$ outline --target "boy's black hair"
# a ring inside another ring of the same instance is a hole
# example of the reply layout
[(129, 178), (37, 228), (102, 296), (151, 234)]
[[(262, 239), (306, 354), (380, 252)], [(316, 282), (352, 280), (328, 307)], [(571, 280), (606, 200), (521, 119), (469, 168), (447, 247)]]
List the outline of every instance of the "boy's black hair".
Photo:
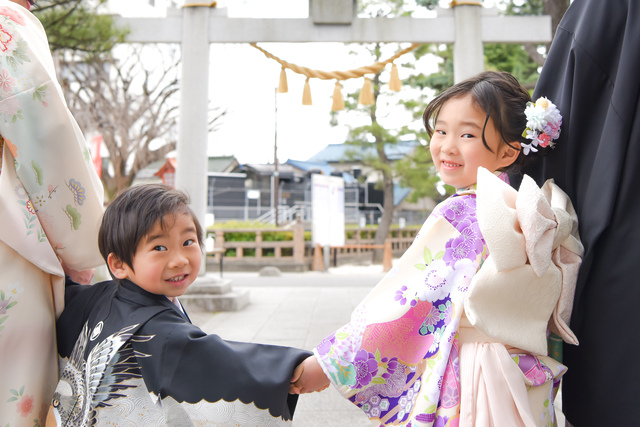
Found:
[[(529, 142), (523, 135), (527, 121), (524, 111), (531, 97), (527, 90), (519, 83), (517, 79), (507, 72), (485, 71), (450, 87), (433, 99), (426, 108), (423, 115), (423, 122), (430, 138), (434, 132), (433, 126), (443, 105), (450, 99), (470, 94), (475, 104), (486, 113), (482, 136), (483, 143), (488, 150), (492, 151), (485, 138), (485, 131), (489, 118), (491, 118), (504, 143), (520, 152), (515, 162), (503, 170), (513, 173), (518, 172), (523, 163), (531, 157), (523, 154), (520, 142)], [(516, 142), (515, 147), (511, 142)]]
[(98, 243), (101, 254), (107, 263), (108, 254), (113, 253), (116, 257), (133, 269), (133, 259), (139, 243), (151, 230), (159, 220), (162, 230), (167, 226), (166, 215), (185, 214), (190, 215), (195, 225), (199, 246), (203, 248), (203, 230), (195, 214), (189, 207), (189, 196), (185, 193), (163, 184), (148, 184), (130, 187), (120, 192), (116, 197), (107, 207), (104, 212), (98, 237)]

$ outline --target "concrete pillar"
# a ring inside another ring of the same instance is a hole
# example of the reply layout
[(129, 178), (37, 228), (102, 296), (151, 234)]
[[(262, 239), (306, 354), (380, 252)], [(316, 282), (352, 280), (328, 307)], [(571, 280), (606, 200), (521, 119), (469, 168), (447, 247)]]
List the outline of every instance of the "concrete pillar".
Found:
[(293, 227), (293, 258), (295, 263), (300, 265), (304, 264), (305, 254), (304, 228), (299, 217), (297, 217), (295, 225)]
[[(182, 30), (182, 60), (180, 98), (179, 129), (177, 150), (176, 187), (187, 192), (191, 199), (191, 206), (203, 227), (206, 227), (207, 183), (207, 167), (208, 117), (209, 43), (208, 38), (210, 9), (206, 7), (188, 7), (189, 4), (195, 3), (200, 0), (187, 0), (183, 9)], [(200, 275), (204, 275), (207, 263), (203, 260)]]
[(310, 0), (310, 16), (315, 24), (350, 24), (357, 15), (357, 0)]
[(453, 50), (454, 82), (457, 83), (475, 75), (484, 70), (484, 59), (482, 35), (481, 18), (482, 7), (480, 1), (452, 1), (451, 6), (454, 10), (455, 34), (455, 40)]

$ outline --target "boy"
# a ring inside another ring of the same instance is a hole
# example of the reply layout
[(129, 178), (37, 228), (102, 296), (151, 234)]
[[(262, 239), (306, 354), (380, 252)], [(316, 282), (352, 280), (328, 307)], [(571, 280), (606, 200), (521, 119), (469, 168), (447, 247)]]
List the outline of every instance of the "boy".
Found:
[(188, 197), (183, 193), (163, 185), (145, 185), (126, 189), (106, 208), (99, 233), (99, 248), (115, 280), (89, 286), (68, 283), (66, 291), (66, 307), (57, 323), (61, 378), (54, 396), (53, 405), (58, 424), (75, 426), (112, 423), (116, 425), (126, 420), (129, 425), (220, 425), (273, 426), (290, 424), (297, 400), (288, 391), (294, 368), (311, 353), (291, 348), (225, 341), (215, 335), (207, 335), (191, 323), (177, 299), (196, 278), (200, 269), (203, 232), (197, 219), (188, 206)]

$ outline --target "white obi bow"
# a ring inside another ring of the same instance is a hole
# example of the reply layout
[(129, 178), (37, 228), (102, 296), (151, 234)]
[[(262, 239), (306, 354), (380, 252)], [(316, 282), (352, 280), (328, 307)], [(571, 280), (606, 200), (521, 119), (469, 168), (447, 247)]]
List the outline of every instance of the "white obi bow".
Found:
[(583, 247), (579, 239), (577, 217), (569, 198), (552, 180), (546, 181), (542, 188), (538, 188), (533, 179), (525, 175), (518, 192), (484, 168), (479, 168), (476, 195), (478, 223), (489, 250), (489, 256), (472, 280), (465, 304), (465, 311), (469, 320), (478, 330), (504, 344), (522, 349), (536, 355), (547, 355), (546, 333), (548, 329), (562, 337), (565, 342), (577, 345), (578, 341), (568, 325), (571, 314), (576, 281), (583, 251)]

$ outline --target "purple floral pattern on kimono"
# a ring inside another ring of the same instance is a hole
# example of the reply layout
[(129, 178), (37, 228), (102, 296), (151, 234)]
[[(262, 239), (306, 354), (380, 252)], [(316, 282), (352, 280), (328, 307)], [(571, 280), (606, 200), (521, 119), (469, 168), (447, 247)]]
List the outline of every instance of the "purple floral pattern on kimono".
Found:
[[(363, 410), (369, 418), (383, 425), (458, 427), (460, 420), (460, 387), (459, 352), (457, 334), (466, 296), (471, 280), (487, 257), (488, 251), (477, 221), (475, 191), (471, 187), (439, 204), (418, 234), (414, 243), (372, 293), (375, 297), (367, 297), (352, 314), (351, 322), (323, 340), (314, 351), (328, 377), (344, 396)], [(552, 371), (536, 357), (527, 355), (516, 355), (512, 358), (525, 375), (527, 383), (533, 386), (549, 380)], [(449, 236), (446, 240), (434, 240), (430, 236), (443, 234)]]
[[(421, 239), (419, 234), (414, 245), (420, 245), (421, 258), (406, 260), (412, 270), (410, 278), (397, 282), (397, 287), (390, 289), (388, 304), (395, 304), (401, 311), (398, 319), (380, 323), (370, 322), (365, 300), (354, 313), (351, 322), (322, 341), (316, 349), (316, 354), (330, 379), (348, 399), (363, 409), (369, 417), (380, 421), (382, 425), (443, 425), (456, 416), (460, 394), (456, 336), (465, 296), (471, 280), (487, 251), (477, 223), (475, 195), (471, 192), (450, 198), (437, 207), (432, 216), (444, 218), (450, 226), (448, 233), (453, 236), (443, 245), (436, 247)], [(440, 414), (443, 400), (445, 406), (453, 409), (447, 414)], [(387, 275), (393, 280), (395, 268)]]

